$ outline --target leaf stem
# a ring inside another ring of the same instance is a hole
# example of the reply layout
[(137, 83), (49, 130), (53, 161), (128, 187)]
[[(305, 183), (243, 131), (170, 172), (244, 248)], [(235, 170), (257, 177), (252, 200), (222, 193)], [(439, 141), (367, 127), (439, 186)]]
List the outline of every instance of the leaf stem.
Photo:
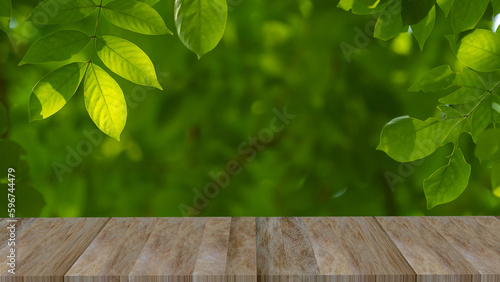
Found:
[(92, 61), (92, 57), (93, 53), (96, 43), (98, 26), (100, 18), (102, 7), (103, 0), (100, 0), (99, 9), (97, 18), (95, 27), (93, 36), (91, 37), (92, 39), (92, 44), (89, 58), (88, 62), (91, 63)]

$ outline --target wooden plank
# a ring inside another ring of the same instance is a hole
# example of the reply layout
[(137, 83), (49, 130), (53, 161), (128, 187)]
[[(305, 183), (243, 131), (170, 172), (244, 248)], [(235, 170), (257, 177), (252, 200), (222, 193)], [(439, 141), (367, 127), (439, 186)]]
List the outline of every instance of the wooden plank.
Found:
[[(457, 249), (460, 253), (481, 275), (481, 281), (488, 282), (500, 281), (500, 242), (499, 237), (492, 233), (479, 222), (480, 218), (464, 217), (430, 217), (421, 219), (426, 225), (436, 230), (449, 242)], [(492, 221), (497, 221), (495, 218), (491, 217)]]
[(209, 218), (206, 223), (205, 229), (203, 233), (203, 237), (199, 248), (193, 274), (194, 282), (213, 281), (224, 281), (225, 279), (226, 262), (228, 251), (231, 220), (230, 218)]
[(173, 244), (183, 219), (181, 218), (158, 218), (154, 224), (154, 228), (130, 273), (129, 277), (131, 282), (163, 281), (167, 280), (161, 278), (165, 275), (163, 267), (168, 257), (173, 251)]
[[(475, 222), (479, 223), (487, 229), (492, 233), (498, 235), (499, 239), (500, 237), (500, 219), (499, 221), (497, 216), (497, 218), (490, 216), (481, 216), (477, 217), (468, 217), (470, 218), (474, 218)], [(467, 217), (458, 217), (461, 218), (469, 218)]]
[(153, 218), (112, 218), (95, 239), (65, 275), (64, 281), (69, 282), (84, 282), (128, 281), (128, 276), (138, 257), (151, 231), (153, 224)]
[(354, 278), (358, 281), (413, 281), (415, 274), (410, 266), (375, 220), (370, 218), (257, 218), (258, 272), (261, 280), (283, 280), (293, 281), (302, 279), (306, 277), (315, 281), (350, 281)]
[(436, 229), (436, 228), (421, 218), (404, 218), (378, 217), (377, 219), (381, 225), (402, 253), (417, 274), (417, 282), (437, 281), (441, 282), (473, 282), (480, 281), (480, 276), (478, 271), (456, 250), (454, 246), (447, 241)]
[(21, 234), (17, 239), (17, 250), (18, 254), (16, 275), (14, 276), (6, 272), (6, 266), (1, 265), (2, 277), (7, 277), (6, 281), (23, 281), (27, 282), (50, 281), (63, 281), (64, 275), (81, 254), (88, 246), (108, 220), (105, 218), (72, 218), (70, 219), (60, 218), (58, 219), (40, 219), (32, 222), (29, 220), (25, 223), (30, 225)]
[[(17, 224), (18, 275), (12, 276), (7, 273), (8, 264), (0, 263), (0, 282), (148, 282), (265, 282), (269, 281), (352, 282), (500, 282), (500, 221), (495, 217), (470, 217), (358, 218), (296, 217), (274, 218), (124, 218), (102, 219), (21, 219)], [(0, 236), (8, 236), (6, 219), (0, 219)], [(6, 255), (7, 249), (4, 245), (0, 251)]]
[[(354, 274), (350, 267), (347, 259), (342, 250), (342, 246), (332, 231), (331, 220), (330, 218), (319, 217), (305, 218), (305, 221), (315, 255), (318, 263), (320, 274), (335, 277), (335, 276), (341, 276), (348, 277)], [(338, 277), (334, 280), (343, 280)]]
[(270, 276), (278, 277), (287, 275), (288, 271), (286, 259), (285, 249), (282, 236), (281, 226), (279, 218), (262, 218), (260, 217), (256, 219), (256, 227), (257, 231), (256, 235), (257, 253), (257, 273), (260, 277), (261, 281), (265, 281)]
[(256, 218), (232, 218), (229, 242), (229, 246), (226, 270), (226, 274), (233, 277), (233, 280), (250, 281), (256, 281), (257, 269), (256, 233)]

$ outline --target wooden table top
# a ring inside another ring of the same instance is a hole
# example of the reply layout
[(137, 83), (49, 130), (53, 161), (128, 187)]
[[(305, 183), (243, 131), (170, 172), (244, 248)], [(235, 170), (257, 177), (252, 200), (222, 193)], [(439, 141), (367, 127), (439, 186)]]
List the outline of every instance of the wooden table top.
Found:
[(0, 219), (0, 236), (3, 240), (0, 246), (0, 281), (50, 282), (54, 281), (79, 282), (236, 282), (276, 281), (335, 282), (418, 282), (500, 282), (500, 217), (350, 217), (212, 218), (33, 218), (18, 219), (16, 226), (16, 275), (8, 273), (7, 256), (10, 250), (6, 240), (10, 237), (7, 219)]

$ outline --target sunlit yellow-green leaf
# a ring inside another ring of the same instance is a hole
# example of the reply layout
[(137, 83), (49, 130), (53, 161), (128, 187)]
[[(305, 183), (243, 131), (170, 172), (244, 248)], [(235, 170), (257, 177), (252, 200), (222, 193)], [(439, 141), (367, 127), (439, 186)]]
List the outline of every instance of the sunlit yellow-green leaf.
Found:
[(91, 118), (100, 130), (106, 134), (120, 141), (120, 136), (126, 123), (127, 115), (127, 107), (123, 92), (117, 82), (107, 73), (100, 67), (91, 63), (88, 69), (85, 79), (84, 95), (85, 97), (85, 105)]
[(460, 148), (455, 148), (453, 155), (450, 158), (449, 163), (445, 166), (439, 169), (427, 179), (424, 182), (424, 190), (427, 201), (427, 207), (430, 209), (438, 205), (450, 202), (454, 200), (459, 196), (460, 196), (467, 186), (471, 172), (471, 166), (466, 161)]
[(463, 62), (467, 66), (478, 71), (487, 72), (500, 69), (500, 35), (496, 34), (489, 30), (480, 29), (476, 29), (463, 37), (462, 39), (457, 42), (455, 37), (448, 37), (452, 49), (456, 54), (458, 59)]
[(150, 86), (162, 89), (158, 81), (154, 66), (148, 56), (140, 48), (129, 41), (113, 36), (104, 36), (98, 38), (96, 44), (98, 56), (102, 61), (110, 70), (124, 78), (139, 85)]
[(84, 76), (87, 68), (87, 63), (73, 63), (62, 67), (48, 74), (39, 81), (34, 88), (31, 94), (29, 107), (30, 117), (30, 121), (44, 119), (52, 115), (61, 109), (71, 98), (79, 87), (80, 83)]
[(36, 26), (58, 24), (64, 24), (74, 22), (85, 18), (91, 14), (97, 9), (97, 5), (92, 0), (44, 0), (34, 8), (33, 12), (27, 20), (33, 22)]
[(34, 42), (28, 50), (21, 62), (20, 65), (27, 64), (33, 64), (51, 62), (64, 61), (70, 59), (83, 50), (90, 41), (91, 37), (83, 32), (75, 30), (62, 30), (53, 33)]
[(227, 18), (228, 9), (226, 0), (175, 0), (175, 23), (179, 37), (185, 46), (198, 55), (199, 58), (216, 47), (224, 34)]
[(172, 34), (157, 11), (145, 3), (131, 0), (117, 0), (109, 3), (103, 7), (102, 13), (110, 22), (119, 27), (143, 34), (154, 35), (159, 35), (168, 33)]

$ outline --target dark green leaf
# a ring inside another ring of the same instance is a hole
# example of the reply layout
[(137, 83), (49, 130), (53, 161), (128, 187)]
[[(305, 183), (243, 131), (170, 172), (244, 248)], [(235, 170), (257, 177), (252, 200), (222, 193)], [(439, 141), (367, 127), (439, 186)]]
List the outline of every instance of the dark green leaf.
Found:
[(10, 22), (12, 10), (12, 7), (11, 0), (0, 0), (0, 30), (3, 30), (7, 34), (10, 28)]
[(436, 2), (436, 0), (402, 0), (402, 9), (401, 13), (404, 25), (412, 25), (418, 23), (426, 17)]
[(388, 40), (398, 35), (404, 31), (401, 15), (399, 12), (395, 13), (391, 11), (401, 11), (401, 0), (397, 0), (391, 3), (389, 8), (387, 8), (385, 12), (380, 15), (375, 26), (374, 37), (384, 40)]
[[(477, 106), (472, 114), (471, 119), (472, 129), (471, 136), (474, 142), (476, 142), (480, 136), (484, 131), (492, 122), (496, 120), (496, 117), (500, 117), (500, 112), (497, 112), (494, 107), (494, 101), (491, 99), (494, 97), (490, 96), (488, 98), (481, 100)], [(497, 119), (500, 121), (500, 118)]]
[(73, 63), (62, 67), (50, 73), (40, 80), (34, 88), (31, 94), (29, 107), (30, 117), (30, 121), (44, 119), (52, 115), (61, 109), (71, 98), (79, 87), (80, 83), (84, 76), (87, 68), (87, 63)]
[(90, 0), (45, 0), (35, 7), (31, 15), (27, 20), (32, 22), (37, 25), (66, 24), (80, 20), (87, 17), (97, 9), (97, 5)]
[(147, 55), (138, 47), (129, 41), (113, 36), (104, 36), (98, 38), (96, 44), (98, 56), (107, 67), (114, 72), (124, 78), (139, 85), (151, 86), (162, 89), (157, 79), (155, 69), (153, 64)]
[(419, 44), (421, 50), (423, 50), (423, 48), (428, 37), (431, 33), (434, 27), (436, 16), (436, 14), (435, 7), (433, 7), (426, 17), (421, 21), (418, 23), (411, 26), (413, 33)]
[(485, 84), (481, 77), (476, 73), (468, 68), (464, 68), (463, 73), (456, 75), (455, 79), (452, 84), (455, 86), (460, 86), (461, 88), (449, 95), (440, 99), (439, 101), (444, 104), (455, 104), (453, 105), (462, 104), (476, 100), (483, 96), (487, 91)]
[(127, 108), (124, 96), (120, 87), (114, 79), (100, 67), (92, 63), (91, 63), (86, 75), (84, 91), (85, 95), (85, 105), (91, 118), (100, 130), (106, 134), (118, 140), (125, 125), (127, 116)]
[(500, 0), (491, 0), (493, 8), (493, 14), (496, 15), (500, 13)]
[(482, 133), (477, 141), (476, 145), (475, 154), (476, 156), (484, 167), (490, 168), (494, 166), (499, 163), (500, 159), (500, 129), (491, 129), (487, 130)]
[(437, 3), (444, 12), (446, 17), (447, 17), (453, 5), (453, 0), (437, 0)]
[(83, 50), (89, 42), (91, 38), (90, 36), (80, 31), (74, 30), (61, 30), (53, 33), (36, 41), (29, 49), (20, 63), (20, 65), (27, 64), (45, 63), (48, 62), (64, 61), (70, 59)]
[(451, 13), (452, 19), (452, 23), (455, 34), (468, 30), (473, 29), (482, 17), (487, 7), (490, 0), (473, 0), (475, 1), (467, 0), (454, 0), (453, 4), (453, 8)]
[(197, 54), (199, 58), (216, 47), (224, 34), (227, 18), (227, 4), (226, 0), (175, 0), (175, 22), (178, 34), (184, 45)]
[(150, 6), (153, 6), (159, 2), (161, 0), (137, 0), (144, 3)]
[(119, 27), (143, 34), (154, 35), (158, 35), (172, 33), (167, 27), (159, 13), (148, 5), (141, 2), (129, 0), (116, 0), (105, 5), (103, 9), (103, 14), (110, 22)]
[(451, 70), (450, 66), (445, 65), (433, 69), (426, 73), (419, 81), (409, 88), (409, 91), (413, 91), (415, 92), (419, 91), (428, 92), (435, 92), (447, 89), (453, 86), (452, 84), (456, 77), (456, 73)]
[(457, 42), (455, 37), (448, 37), (452, 49), (457, 56), (457, 58), (467, 66), (477, 71), (487, 72), (500, 69), (500, 35), (496, 34), (491, 31), (482, 29), (476, 29), (463, 37), (462, 39)]
[(450, 158), (449, 163), (445, 166), (441, 168), (424, 181), (424, 190), (427, 201), (427, 206), (429, 210), (436, 206), (442, 204), (447, 203), (454, 200), (460, 196), (467, 186), (471, 172), (471, 166), (466, 161), (460, 148), (455, 148), (454, 152)]

